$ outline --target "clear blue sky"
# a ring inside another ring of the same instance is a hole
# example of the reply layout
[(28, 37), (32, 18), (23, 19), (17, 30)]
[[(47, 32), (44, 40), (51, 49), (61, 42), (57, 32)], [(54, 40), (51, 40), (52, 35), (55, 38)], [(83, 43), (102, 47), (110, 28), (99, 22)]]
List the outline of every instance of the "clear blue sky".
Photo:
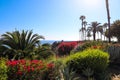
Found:
[[(78, 40), (79, 38), (79, 32), (78, 32), (81, 27), (81, 22), (79, 19), (79, 18), (81, 15), (85, 15), (86, 16), (86, 20), (89, 24), (90, 23), (94, 21), (97, 21), (103, 24), (103, 23), (107, 22), (106, 11), (105, 0), (0, 0), (0, 35), (8, 31), (11, 32), (15, 30), (15, 29), (20, 30), (33, 30), (34, 33), (37, 33), (44, 36), (46, 39), (47, 40)], [(120, 19), (120, 0), (109, 0), (110, 7), (111, 23), (116, 20), (119, 19)]]

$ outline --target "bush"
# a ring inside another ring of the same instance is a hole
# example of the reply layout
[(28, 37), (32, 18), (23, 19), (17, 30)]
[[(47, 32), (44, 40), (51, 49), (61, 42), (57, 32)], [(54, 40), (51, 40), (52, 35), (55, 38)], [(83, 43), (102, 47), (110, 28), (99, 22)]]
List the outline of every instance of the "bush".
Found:
[(75, 53), (78, 52), (83, 51), (90, 48), (93, 49), (99, 49), (105, 51), (108, 45), (109, 44), (104, 43), (100, 41), (88, 41), (90, 42), (86, 42), (84, 43), (79, 45), (73, 49), (71, 53)]
[(80, 71), (84, 70), (88, 68), (94, 71), (94, 73), (98, 73), (104, 71), (108, 65), (109, 59), (109, 55), (106, 53), (100, 50), (96, 49), (88, 49), (88, 50), (81, 52), (77, 52), (77, 53), (72, 55), (66, 60), (66, 64), (70, 66), (72, 70), (73, 69), (77, 71), (78, 71), (82, 72)]
[(58, 49), (58, 55), (62, 56), (65, 55), (69, 55), (71, 50), (75, 48), (75, 46), (79, 43), (76, 41), (72, 41), (74, 42), (62, 42), (58, 45), (57, 49), (58, 47), (57, 51)]
[(6, 60), (2, 58), (0, 58), (0, 80), (7, 80), (7, 71)]
[(50, 69), (51, 70), (54, 66), (54, 64), (52, 63), (46, 63), (40, 60), (31, 60), (33, 61), (27, 60), (15, 60), (13, 61), (7, 61), (7, 65), (9, 70), (8, 75), (8, 80), (12, 80), (10, 79), (15, 80), (35, 80), (39, 79), (46, 80), (44, 76), (47, 74), (50, 74), (48, 73)]
[(52, 55), (53, 57), (55, 53), (49, 48), (44, 46), (41, 47), (36, 49), (35, 53), (37, 54), (36, 60), (37, 59), (47, 59), (51, 57)]

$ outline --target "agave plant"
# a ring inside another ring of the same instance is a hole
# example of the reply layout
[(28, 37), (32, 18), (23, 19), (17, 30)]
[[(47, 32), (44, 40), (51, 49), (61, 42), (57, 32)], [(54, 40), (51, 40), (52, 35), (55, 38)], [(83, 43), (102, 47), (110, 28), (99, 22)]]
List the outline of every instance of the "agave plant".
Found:
[(70, 70), (69, 66), (65, 66), (61, 71), (63, 79), (64, 80), (80, 80), (80, 77), (77, 77), (75, 76), (76, 72), (72, 70)]
[(92, 80), (92, 77), (91, 77), (94, 73), (94, 71), (90, 68), (85, 68), (87, 69), (83, 70), (83, 74), (89, 79), (87, 80)]
[(2, 43), (1, 47), (3, 47), (4, 48), (3, 53), (3, 54), (7, 55), (10, 59), (17, 58), (15, 59), (22, 58), (23, 58), (27, 56), (31, 56), (30, 55), (33, 51), (35, 46), (38, 44), (39, 46), (40, 40), (38, 39), (44, 39), (44, 37), (40, 35), (36, 34), (33, 34), (32, 30), (30, 31), (26, 31), (22, 30), (22, 32), (20, 32), (16, 30), (17, 31), (10, 32), (6, 32), (6, 33), (2, 35), (2, 39), (0, 40)]

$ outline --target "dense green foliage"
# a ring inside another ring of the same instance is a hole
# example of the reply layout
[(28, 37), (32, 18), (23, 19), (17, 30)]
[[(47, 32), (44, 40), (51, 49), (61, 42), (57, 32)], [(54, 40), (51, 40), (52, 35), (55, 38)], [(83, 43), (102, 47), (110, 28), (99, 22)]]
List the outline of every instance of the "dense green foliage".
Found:
[(106, 53), (100, 50), (96, 49), (90, 49), (92, 50), (89, 49), (87, 50), (86, 50), (82, 52), (78, 52), (75, 54), (71, 55), (68, 59), (67, 61), (66, 59), (66, 64), (68, 65), (73, 69), (79, 71), (81, 71), (85, 69), (89, 68), (95, 72), (93, 73), (101, 72), (105, 70), (108, 65), (109, 59), (109, 55)]
[(8, 72), (6, 64), (6, 60), (2, 58), (0, 58), (0, 80), (7, 80), (7, 70)]
[(114, 22), (113, 23), (111, 26), (111, 34), (112, 36), (117, 38), (119, 43), (120, 41), (120, 20), (117, 20)]
[(2, 37), (0, 41), (1, 43), (0, 47), (4, 50), (1, 51), (3, 55), (8, 56), (9, 59), (13, 59), (13, 58), (15, 59), (27, 57), (31, 56), (31, 54), (33, 51), (35, 46), (40, 43), (40, 40), (38, 39), (44, 39), (44, 37), (37, 34), (33, 34), (33, 32), (31, 31), (26, 31), (22, 30), (22, 32), (20, 32), (16, 30), (17, 31), (10, 32), (6, 32), (4, 35), (3, 33)]
[(46, 59), (50, 58), (50, 57), (55, 55), (55, 53), (51, 50), (51, 46), (46, 44), (43, 44), (43, 45), (35, 49), (36, 59)]
[(86, 42), (82, 44), (79, 45), (73, 49), (71, 53), (75, 53), (78, 52), (83, 51), (93, 46), (93, 47), (96, 46), (102, 46), (103, 44), (103, 42), (99, 41), (90, 41)]

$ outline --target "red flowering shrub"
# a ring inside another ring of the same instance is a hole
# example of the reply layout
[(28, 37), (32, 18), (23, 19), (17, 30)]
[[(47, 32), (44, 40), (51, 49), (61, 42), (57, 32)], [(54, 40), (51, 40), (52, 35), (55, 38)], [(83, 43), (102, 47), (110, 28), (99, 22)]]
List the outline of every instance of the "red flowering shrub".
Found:
[(45, 71), (46, 71), (53, 68), (54, 66), (54, 64), (53, 63), (49, 63), (47, 64), (44, 62), (40, 60), (31, 60), (33, 61), (27, 60), (15, 60), (13, 61), (7, 61), (7, 63), (6, 63), (8, 67), (8, 71), (9, 69), (8, 74), (8, 80), (10, 79), (15, 80), (31, 80), (42, 79), (42, 75), (46, 74), (45, 73)]
[(74, 41), (70, 42), (61, 42), (58, 46), (58, 55), (66, 55), (70, 54), (70, 52), (73, 48), (74, 50), (74, 48), (78, 43), (78, 41)]

